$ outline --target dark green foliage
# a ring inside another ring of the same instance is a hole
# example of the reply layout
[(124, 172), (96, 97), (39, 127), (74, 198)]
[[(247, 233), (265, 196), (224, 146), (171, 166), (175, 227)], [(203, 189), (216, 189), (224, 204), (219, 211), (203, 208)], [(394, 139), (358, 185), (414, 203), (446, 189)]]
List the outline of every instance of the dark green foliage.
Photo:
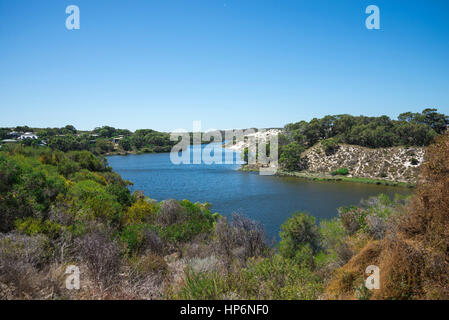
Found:
[(292, 142), (282, 148), (282, 152), (279, 161), (280, 165), (287, 170), (293, 171), (294, 170), (301, 170), (302, 168), (301, 157), (302, 152), (305, 150), (303, 146), (297, 142)]
[(243, 154), (243, 161), (246, 163), (248, 163), (249, 158), (248, 154), (249, 150), (247, 146), (245, 149), (244, 147)]
[(12, 131), (8, 128), (0, 128), (0, 140), (7, 139), (9, 138), (9, 133)]
[(108, 153), (114, 151), (114, 144), (110, 141), (106, 139), (97, 139), (95, 143), (95, 147), (94, 147), (97, 154), (101, 154)]
[[(0, 231), (6, 232), (12, 229), (16, 220), (23, 219), (20, 227), (24, 230), (42, 230), (38, 232), (46, 234), (49, 226), (45, 219), (49, 214), (52, 205), (67, 207), (64, 212), (76, 220), (82, 220), (95, 218), (106, 219), (110, 222), (118, 221), (122, 208), (129, 206), (134, 200), (127, 188), (128, 183), (122, 180), (116, 173), (112, 173), (102, 160), (87, 151), (74, 151), (66, 153), (59, 151), (52, 151), (47, 148), (34, 148), (17, 146), (9, 147), (0, 153)], [(25, 220), (29, 217), (36, 220)]]
[(132, 204), (133, 200), (132, 196), (128, 188), (124, 185), (119, 184), (115, 183), (109, 183), (106, 188), (106, 191), (110, 194), (112, 194), (121, 205), (125, 207), (129, 207)]
[(325, 152), (325, 154), (329, 156), (330, 155), (334, 154), (338, 149), (338, 144), (337, 140), (333, 138), (328, 138), (330, 139), (323, 140), (321, 144), (324, 152)]
[(86, 150), (90, 147), (89, 146), (86, 141), (84, 141), (75, 136), (71, 135), (66, 135), (68, 136), (55, 136), (50, 138), (48, 142), (48, 146), (52, 149), (55, 150), (59, 150), (64, 152), (72, 150)]
[[(280, 148), (280, 162), (285, 170), (302, 170), (299, 164), (301, 160), (300, 153), (294, 150), (300, 150), (299, 145), (307, 149), (321, 140), (323, 149), (326, 155), (330, 155), (338, 150), (338, 143), (352, 144), (372, 148), (400, 146), (428, 146), (437, 135), (445, 132), (449, 124), (449, 117), (443, 114), (437, 113), (435, 109), (426, 109), (419, 113), (402, 113), (397, 120), (393, 120), (386, 116), (374, 117), (344, 115), (326, 116), (320, 119), (315, 118), (308, 122), (302, 121), (285, 125), (285, 138), (292, 142)], [(297, 144), (292, 148), (292, 143)]]
[[(170, 135), (166, 133), (159, 132), (149, 129), (140, 129), (130, 136), (129, 142), (132, 147), (137, 150), (143, 150), (146, 152), (169, 152), (174, 144), (170, 139)], [(129, 148), (129, 145), (126, 146)]]
[(118, 144), (123, 150), (127, 151), (131, 151), (132, 149), (132, 142), (130, 138), (128, 137), (124, 137), (126, 138), (121, 139)]
[(364, 146), (373, 148), (403, 145), (425, 146), (431, 143), (436, 134), (440, 134), (444, 132), (449, 124), (449, 117), (443, 114), (437, 113), (435, 109), (426, 109), (421, 113), (404, 113), (399, 116), (397, 120), (391, 120), (388, 116), (372, 117), (344, 115), (329, 116), (319, 119), (314, 119), (309, 122), (302, 121), (297, 123), (289, 124), (285, 126), (286, 132), (290, 139), (303, 145), (309, 147), (321, 140), (332, 138), (338, 138), (339, 142)]
[[(124, 151), (128, 152), (132, 151), (147, 152), (169, 152), (174, 144), (170, 139), (170, 134), (148, 129), (142, 129), (138, 130), (134, 133), (126, 129), (118, 129), (109, 126), (105, 126), (96, 128), (91, 132), (79, 132), (74, 126), (68, 125), (62, 128), (33, 129), (26, 127), (15, 128), (21, 132), (25, 130), (36, 132), (39, 138), (38, 140), (26, 139), (20, 143), (29, 146), (36, 146), (45, 141), (52, 150), (57, 150), (65, 152), (87, 150), (97, 155), (110, 153), (117, 151), (121, 152)], [(0, 128), (0, 139), (7, 139), (11, 128)], [(114, 143), (118, 141), (118, 148)]]
[(400, 114), (398, 118), (400, 121), (404, 121), (409, 123), (420, 124), (427, 126), (430, 126), (433, 130), (439, 134), (445, 133), (449, 124), (449, 117), (443, 114), (437, 112), (437, 109), (432, 108), (428, 108), (419, 113), (413, 113), (409, 112)]
[(79, 164), (81, 169), (85, 169), (91, 171), (95, 171), (100, 172), (105, 171), (109, 171), (110, 169), (106, 167), (105, 162), (91, 153), (87, 151), (73, 151), (75, 152), (68, 153), (68, 157)]
[(94, 134), (98, 134), (100, 137), (105, 138), (110, 138), (114, 136), (119, 134), (118, 132), (117, 134), (117, 129), (114, 128), (109, 126), (104, 126), (100, 128), (95, 128), (93, 131)]

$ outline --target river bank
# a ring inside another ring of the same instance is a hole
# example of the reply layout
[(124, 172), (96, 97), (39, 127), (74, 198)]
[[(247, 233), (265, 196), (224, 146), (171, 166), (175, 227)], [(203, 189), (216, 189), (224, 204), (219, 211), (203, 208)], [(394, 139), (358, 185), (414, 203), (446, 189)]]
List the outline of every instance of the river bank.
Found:
[[(282, 170), (278, 170), (275, 176), (286, 177), (293, 177), (306, 180), (317, 181), (347, 182), (368, 184), (390, 186), (395, 186), (409, 188), (413, 188), (417, 185), (411, 182), (393, 181), (381, 179), (376, 179), (361, 177), (351, 177), (338, 175), (332, 176), (334, 175), (320, 173), (302, 172), (291, 172)], [(250, 167), (246, 165), (242, 165), (239, 171), (248, 172), (256, 172), (260, 170), (255, 167)]]
[(373, 184), (377, 185), (394, 186), (412, 188), (414, 188), (417, 184), (409, 182), (393, 181), (380, 179), (376, 179), (361, 177), (354, 177), (342, 176), (336, 175), (336, 176), (325, 174), (318, 173), (300, 172), (290, 172), (279, 170), (278, 169), (277, 176), (284, 176), (295, 177), (309, 180), (318, 181), (339, 181), (356, 183)]

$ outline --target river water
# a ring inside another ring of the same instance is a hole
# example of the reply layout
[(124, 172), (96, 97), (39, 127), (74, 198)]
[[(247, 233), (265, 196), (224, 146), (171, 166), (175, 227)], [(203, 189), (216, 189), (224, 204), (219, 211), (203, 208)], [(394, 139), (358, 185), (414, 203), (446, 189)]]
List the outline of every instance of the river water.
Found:
[[(171, 162), (169, 152), (159, 154), (150, 154), (119, 156), (109, 156), (108, 161), (110, 166), (125, 179), (133, 182), (132, 191), (141, 190), (148, 196), (154, 199), (161, 200), (174, 198), (179, 200), (186, 199), (195, 202), (208, 202), (212, 204), (212, 211), (228, 216), (237, 213), (243, 214), (252, 219), (262, 222), (269, 238), (277, 237), (281, 224), (296, 211), (305, 211), (319, 219), (327, 219), (337, 216), (337, 208), (353, 204), (358, 204), (363, 199), (383, 193), (393, 197), (395, 193), (406, 194), (410, 193), (410, 189), (406, 188), (343, 182), (315, 182), (292, 177), (264, 176), (254, 172), (238, 172), (239, 164), (186, 164), (176, 165)], [(238, 154), (234, 153), (234, 159), (239, 159)]]

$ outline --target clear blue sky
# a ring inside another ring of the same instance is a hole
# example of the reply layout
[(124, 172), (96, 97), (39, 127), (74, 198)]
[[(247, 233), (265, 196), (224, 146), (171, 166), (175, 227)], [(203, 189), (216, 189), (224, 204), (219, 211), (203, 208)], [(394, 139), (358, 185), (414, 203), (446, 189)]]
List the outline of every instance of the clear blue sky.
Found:
[[(72, 124), (79, 129), (89, 129), (103, 125), (132, 129), (145, 128), (168, 131), (178, 128), (191, 129), (193, 120), (202, 120), (203, 129), (215, 128), (278, 127), (287, 123), (329, 114), (378, 115), (384, 114), (394, 117), (405, 111), (420, 111), (426, 107), (435, 107), (449, 115), (449, 1), (343, 0), (339, 1), (263, 0), (161, 0), (156, 1), (70, 0), (47, 1), (0, 0), (0, 126), (26, 125), (40, 127), (51, 127)], [(81, 29), (69, 31), (65, 27), (65, 7), (71, 4), (79, 5), (81, 15)], [(381, 14), (381, 30), (366, 30), (365, 25), (365, 8), (371, 4), (379, 5)]]

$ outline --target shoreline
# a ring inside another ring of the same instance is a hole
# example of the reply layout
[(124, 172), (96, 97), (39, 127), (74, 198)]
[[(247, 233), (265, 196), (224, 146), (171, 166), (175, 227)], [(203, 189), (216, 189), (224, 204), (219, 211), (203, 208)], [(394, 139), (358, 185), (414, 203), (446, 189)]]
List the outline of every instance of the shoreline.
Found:
[[(377, 179), (365, 177), (351, 177), (339, 175), (334, 176), (329, 174), (316, 173), (306, 172), (300, 172), (296, 171), (292, 172), (282, 170), (278, 170), (275, 175), (279, 177), (292, 177), (312, 181), (324, 181), (341, 182), (358, 183), (379, 185), (399, 187), (406, 188), (416, 188), (416, 183), (407, 182), (399, 181), (394, 181), (381, 179)], [(156, 152), (128, 151), (126, 152), (113, 152), (102, 155), (105, 156), (117, 156), (115, 155), (123, 156), (132, 155), (165, 153), (163, 152)], [(249, 167), (246, 165), (241, 165), (238, 171), (247, 172), (258, 172), (260, 168)]]
[[(415, 188), (416, 184), (408, 182), (394, 181), (380, 179), (376, 179), (364, 177), (331, 176), (333, 175), (305, 172), (291, 172), (280, 170), (278, 170), (275, 176), (282, 177), (292, 177), (300, 179), (315, 181), (326, 181), (343, 182), (358, 183), (379, 185), (400, 187), (407, 188)], [(246, 166), (242, 166), (237, 170), (244, 172), (257, 172), (259, 168), (249, 168)]]

